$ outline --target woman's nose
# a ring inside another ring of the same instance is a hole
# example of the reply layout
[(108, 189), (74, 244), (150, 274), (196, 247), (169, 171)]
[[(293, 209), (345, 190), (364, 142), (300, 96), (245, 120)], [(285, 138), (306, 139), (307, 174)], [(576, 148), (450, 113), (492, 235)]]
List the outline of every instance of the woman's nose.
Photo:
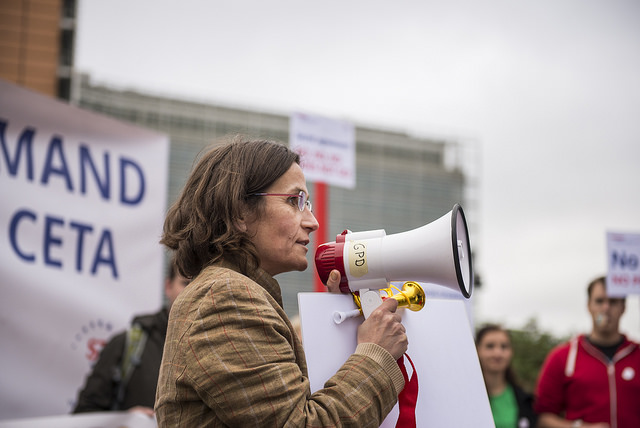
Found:
[(306, 207), (303, 213), (303, 226), (313, 231), (317, 230), (319, 228), (319, 224), (316, 218), (312, 212), (308, 209)]

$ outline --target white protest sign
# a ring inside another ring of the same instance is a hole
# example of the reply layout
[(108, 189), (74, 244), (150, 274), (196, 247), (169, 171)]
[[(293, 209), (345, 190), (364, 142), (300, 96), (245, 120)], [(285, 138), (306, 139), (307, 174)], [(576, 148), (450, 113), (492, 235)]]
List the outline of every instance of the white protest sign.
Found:
[(607, 232), (607, 252), (608, 260), (607, 283), (607, 293), (611, 296), (625, 296), (631, 294), (640, 294), (640, 234), (636, 233), (625, 233)]
[(72, 409), (77, 393), (106, 340), (129, 324), (134, 314), (153, 313), (161, 308), (164, 251), (159, 243), (166, 204), (168, 136), (135, 127), (70, 105), (0, 80), (0, 274), (2, 287), (0, 337), (3, 344), (0, 363), (0, 419), (45, 416), (66, 413)]
[(356, 182), (355, 151), (355, 128), (350, 122), (313, 115), (300, 113), (292, 113), (290, 120), (290, 148), (301, 155), (301, 166), (308, 180), (348, 188), (355, 188)]
[(157, 423), (155, 419), (139, 413), (133, 412), (96, 412), (94, 413), (67, 415), (59, 415), (47, 417), (16, 419), (0, 421), (0, 428), (107, 428), (157, 428)]
[[(402, 320), (407, 332), (409, 347), (407, 353), (413, 361), (418, 378), (418, 397), (416, 409), (416, 427), (461, 427), (494, 428), (493, 418), (464, 302), (457, 300), (430, 298), (428, 294), (424, 309), (417, 312), (403, 310)], [(311, 392), (319, 390), (330, 377), (334, 375), (356, 348), (356, 333), (363, 317), (350, 318), (338, 325), (333, 320), (333, 312), (338, 311), (349, 311), (355, 307), (351, 295), (324, 293), (300, 293), (298, 297), (303, 341), (308, 367)], [(380, 426), (387, 428), (395, 427), (399, 413), (397, 404)]]

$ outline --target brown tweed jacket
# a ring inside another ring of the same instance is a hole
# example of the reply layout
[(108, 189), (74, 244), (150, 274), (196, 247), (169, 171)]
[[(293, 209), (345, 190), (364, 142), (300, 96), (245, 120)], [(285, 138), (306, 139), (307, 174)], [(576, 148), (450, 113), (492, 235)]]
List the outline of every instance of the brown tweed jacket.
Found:
[(180, 295), (172, 307), (158, 385), (155, 408), (159, 427), (327, 427), (378, 427), (397, 401), (397, 396), (404, 386), (402, 375), (392, 356), (384, 349), (374, 344), (361, 344), (332, 378), (327, 381), (323, 389), (311, 394), (303, 348), (282, 307), (281, 291), (278, 282), (259, 268), (249, 277), (240, 274), (231, 264), (223, 263), (206, 268)]

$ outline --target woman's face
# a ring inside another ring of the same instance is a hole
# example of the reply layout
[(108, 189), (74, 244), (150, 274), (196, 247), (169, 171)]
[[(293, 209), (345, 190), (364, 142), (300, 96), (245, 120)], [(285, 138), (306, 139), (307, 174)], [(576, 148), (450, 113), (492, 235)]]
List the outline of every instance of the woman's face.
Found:
[[(306, 256), (310, 240), (309, 235), (318, 228), (318, 221), (306, 206), (303, 212), (298, 209), (298, 197), (276, 196), (260, 196), (264, 199), (264, 211), (259, 218), (250, 215), (245, 221), (246, 230), (257, 250), (260, 261), (260, 267), (272, 276), (280, 273), (297, 270), (302, 271), (307, 268), (307, 261)], [(301, 190), (308, 194), (304, 176), (301, 167), (295, 162), (289, 169), (264, 192), (297, 195)]]
[(486, 332), (477, 346), (478, 355), (480, 363), (484, 372), (505, 372), (512, 358), (512, 350), (510, 340), (507, 333), (499, 330)]

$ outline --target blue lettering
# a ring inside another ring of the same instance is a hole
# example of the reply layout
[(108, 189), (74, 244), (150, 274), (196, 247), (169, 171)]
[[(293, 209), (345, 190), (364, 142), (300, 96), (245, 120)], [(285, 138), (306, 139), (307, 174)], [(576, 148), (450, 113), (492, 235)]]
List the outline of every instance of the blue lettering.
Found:
[(23, 152), (26, 159), (26, 176), (29, 181), (33, 181), (33, 167), (32, 144), (33, 138), (35, 131), (33, 128), (25, 128), (19, 138), (16, 150), (13, 159), (11, 159), (8, 146), (5, 135), (7, 127), (7, 122), (4, 120), (0, 120), (0, 144), (2, 148), (3, 157), (8, 171), (11, 176), (16, 176)]
[(85, 232), (92, 232), (93, 228), (92, 226), (71, 221), (70, 223), (70, 227), (77, 230), (76, 257), (76, 271), (81, 272), (82, 270), (82, 257), (84, 245), (84, 240)]
[(104, 179), (101, 181), (99, 174), (91, 156), (88, 146), (81, 145), (79, 154), (80, 156), (80, 191), (82, 194), (86, 194), (86, 177), (87, 173), (85, 169), (90, 168), (103, 199), (108, 200), (110, 197), (110, 185), (109, 162), (109, 157), (106, 151), (103, 157), (103, 161)]
[[(62, 137), (54, 134), (50, 139), (40, 177), (40, 184), (47, 186), (54, 175), (62, 179), (67, 190), (72, 193), (78, 187), (80, 194), (87, 195), (90, 180), (94, 182), (101, 198), (105, 200), (111, 200), (111, 177), (119, 173), (120, 183), (119, 202), (126, 205), (138, 205), (144, 199), (146, 188), (145, 175), (141, 165), (134, 160), (123, 157), (119, 158), (119, 172), (111, 171), (110, 155), (106, 151), (102, 156), (102, 162), (98, 156), (93, 156), (89, 146), (85, 144), (78, 145), (78, 157), (79, 177), (74, 178), (80, 182), (75, 184), (69, 167)], [(26, 169), (26, 178), (29, 182), (34, 180), (34, 169), (33, 142), (36, 132), (35, 128), (27, 127), (23, 129), (14, 148), (7, 139), (8, 122), (0, 118), (0, 142), (3, 160), (9, 175), (16, 176), (21, 168)]]
[(36, 219), (36, 215), (31, 211), (25, 209), (17, 212), (13, 217), (10, 223), (9, 232), (10, 239), (12, 248), (17, 255), (23, 260), (27, 262), (35, 262), (35, 254), (27, 254), (20, 250), (18, 246), (17, 232), (20, 221), (24, 218), (31, 220), (34, 223)]
[(612, 254), (612, 266), (615, 268), (618, 264), (621, 269), (625, 269), (636, 270), (639, 264), (638, 255), (631, 253), (627, 255), (627, 253), (623, 251), (620, 255), (616, 250)]
[[(63, 236), (60, 232), (66, 224), (64, 219), (46, 214), (44, 218), (42, 244), (42, 261), (46, 267), (63, 268), (64, 260), (53, 257), (52, 251), (58, 248), (66, 248)], [(100, 267), (108, 267), (113, 278), (117, 279), (119, 275), (116, 261), (115, 250), (112, 233), (109, 229), (103, 229), (100, 234), (93, 256), (90, 273), (95, 276)], [(34, 212), (27, 209), (21, 209), (16, 212), (11, 219), (9, 227), (9, 237), (13, 251), (21, 260), (31, 263), (36, 262), (36, 254), (27, 252), (19, 245), (20, 237), (18, 232), (21, 225), (28, 221), (34, 225), (38, 224), (38, 217)], [(68, 224), (69, 229), (76, 232), (75, 248), (68, 248), (62, 254), (68, 254), (75, 250), (75, 269), (78, 273), (83, 271), (83, 255), (85, 251), (85, 244), (89, 242), (96, 243), (88, 239), (95, 228), (91, 225), (72, 220)]]
[[(113, 277), (118, 279), (118, 275), (117, 268), (115, 262), (113, 245), (111, 233), (109, 230), (104, 230), (99, 242), (97, 250), (94, 259), (91, 272), (95, 275), (97, 271), (98, 264), (105, 264), (111, 267)], [(106, 248), (107, 252), (106, 256), (102, 257), (101, 252)]]
[(310, 134), (297, 133), (296, 135), (299, 140), (304, 140), (322, 145), (336, 147), (344, 149), (348, 149), (349, 145), (347, 143), (326, 138), (322, 137), (318, 137), (314, 135)]
[(44, 263), (47, 265), (62, 268), (62, 261), (58, 260), (52, 258), (50, 253), (51, 247), (55, 246), (60, 247), (63, 241), (60, 237), (53, 235), (52, 231), (55, 226), (64, 226), (64, 222), (62, 219), (54, 217), (45, 217), (45, 228), (43, 246)]
[[(69, 191), (73, 191), (73, 188), (69, 172), (63, 150), (62, 141), (60, 137), (54, 136), (51, 140), (47, 152), (46, 159), (42, 175), (41, 182), (43, 184), (47, 184), (49, 180), (49, 176), (54, 173), (62, 176), (66, 182), (66, 186)], [(54, 156), (57, 156), (61, 165), (58, 167), (54, 167), (53, 163), (54, 161)]]
[[(133, 161), (125, 158), (120, 158), (120, 201), (124, 204), (134, 205), (140, 203), (144, 195), (145, 189), (145, 183), (144, 174), (141, 167)], [(130, 186), (127, 186), (127, 178), (132, 175), (125, 173), (128, 167), (132, 168), (132, 174), (137, 174), (139, 181), (138, 194), (126, 195), (126, 189)]]

